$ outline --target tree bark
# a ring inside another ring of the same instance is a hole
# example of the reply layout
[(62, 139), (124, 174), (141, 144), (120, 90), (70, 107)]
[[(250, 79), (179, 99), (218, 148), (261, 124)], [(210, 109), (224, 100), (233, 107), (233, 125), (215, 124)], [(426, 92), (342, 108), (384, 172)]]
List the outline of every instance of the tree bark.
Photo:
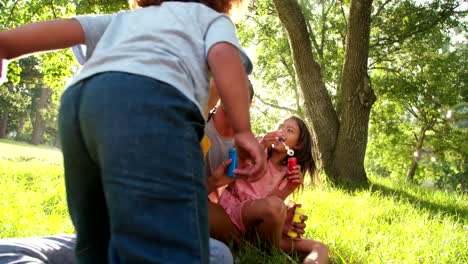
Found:
[(8, 114), (5, 110), (2, 114), (0, 121), (0, 138), (5, 138), (6, 136), (7, 130), (8, 118)]
[(417, 169), (419, 160), (421, 157), (420, 158), (422, 148), (424, 143), (425, 136), (426, 130), (427, 132), (428, 127), (424, 126), (421, 129), (416, 146), (416, 150), (414, 151), (419, 155), (414, 155), (412, 162), (407, 172), (406, 179), (407, 182), (412, 182), (414, 181), (414, 177)]
[(349, 186), (363, 185), (369, 183), (364, 168), (364, 160), (367, 143), (369, 116), (371, 108), (376, 99), (370, 84), (367, 71), (372, 0), (352, 0), (347, 30), (345, 61), (343, 67), (343, 73), (338, 101), (339, 114), (334, 110), (332, 102), (322, 79), (320, 65), (315, 61), (312, 51), (311, 44), (304, 16), (297, 0), (273, 0), (280, 19), (288, 34), (297, 81), (303, 93), (305, 103), (306, 115), (310, 120), (314, 144), (314, 157), (325, 171), (330, 180), (339, 184)]
[(338, 130), (338, 119), (334, 110), (331, 99), (322, 79), (320, 65), (315, 61), (304, 15), (299, 4), (296, 0), (273, 0), (279, 17), (288, 34), (289, 41), (296, 75), (296, 82), (300, 88), (304, 97), (305, 107), (305, 114), (311, 126), (310, 130), (313, 138), (313, 149), (314, 157), (321, 167), (331, 162), (337, 134)]
[(333, 164), (325, 168), (326, 173), (333, 181), (350, 185), (359, 185), (366, 184), (368, 181), (364, 166), (364, 161), (367, 144), (369, 118), (371, 108), (376, 99), (375, 95), (371, 86), (367, 71), (368, 67), (368, 58), (371, 17), (372, 0), (352, 0), (350, 10), (346, 41), (345, 58), (338, 102), (340, 125)]
[(20, 140), (21, 138), (25, 123), (25, 119), (24, 117), (20, 119), (17, 130), (16, 137), (15, 135), (15, 140)]
[(33, 117), (33, 123), (32, 121), (33, 130), (31, 138), (31, 144), (36, 145), (40, 144), (42, 141), (43, 134), (45, 130), (45, 123), (43, 117), (41, 113), (44, 108), (46, 107), (47, 103), (47, 101), (52, 94), (52, 90), (49, 88), (39, 88), (41, 89), (39, 98), (37, 99), (36, 110)]
[(407, 182), (413, 182), (414, 178), (414, 176), (416, 172), (418, 165), (418, 159), (417, 157), (413, 157), (413, 159), (409, 168), (407, 172), (406, 179)]

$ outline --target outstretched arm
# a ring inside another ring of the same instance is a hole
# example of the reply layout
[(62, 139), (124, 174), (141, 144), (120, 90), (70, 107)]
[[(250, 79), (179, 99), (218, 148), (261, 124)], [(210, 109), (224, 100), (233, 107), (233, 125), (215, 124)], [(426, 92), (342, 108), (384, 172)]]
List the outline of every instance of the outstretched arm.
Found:
[(27, 24), (11, 30), (0, 31), (0, 85), (5, 76), (6, 68), (6, 60), (14, 59), (19, 57), (37, 52), (60, 49), (84, 43), (85, 37), (83, 30), (79, 22), (74, 19), (58, 19), (47, 21)]
[(84, 32), (79, 22), (74, 19), (59, 19), (47, 21), (27, 24), (11, 30), (1, 31), (0, 34), (0, 57), (3, 59), (14, 59), (21, 56), (37, 52), (60, 49), (65, 48), (79, 44), (83, 44), (85, 40)]

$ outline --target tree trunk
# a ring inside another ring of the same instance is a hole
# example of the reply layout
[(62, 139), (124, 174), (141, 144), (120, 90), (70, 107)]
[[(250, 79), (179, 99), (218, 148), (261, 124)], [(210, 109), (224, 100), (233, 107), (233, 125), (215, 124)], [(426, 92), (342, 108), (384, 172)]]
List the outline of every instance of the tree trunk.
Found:
[(415, 154), (416, 152), (417, 154), (418, 155), (414, 155), (412, 162), (407, 172), (406, 179), (407, 182), (412, 182), (414, 181), (414, 177), (418, 166), (418, 162), (421, 157), (421, 151), (424, 143), (425, 135), (426, 132), (428, 128), (424, 125), (421, 129), (416, 146)]
[(46, 107), (47, 101), (52, 94), (52, 90), (49, 88), (39, 88), (41, 89), (39, 98), (37, 99), (36, 110), (33, 117), (33, 123), (32, 121), (33, 130), (31, 138), (31, 144), (36, 145), (40, 144), (42, 141), (42, 137), (45, 130), (45, 124), (41, 111), (42, 110)]
[(345, 62), (343, 68), (343, 78), (341, 82), (340, 96), (338, 100), (341, 111), (339, 117), (336, 113), (321, 76), (320, 65), (316, 62), (312, 53), (311, 44), (304, 16), (297, 0), (273, 0), (280, 19), (288, 34), (297, 81), (304, 95), (306, 114), (310, 120), (314, 144), (314, 157), (324, 169), (328, 177), (335, 183), (353, 186), (367, 184), (368, 180), (364, 169), (364, 160), (367, 144), (368, 126), (370, 110), (375, 100), (375, 96), (369, 82), (367, 68), (372, 0), (352, 0), (347, 32)]
[(305, 114), (309, 121), (313, 139), (313, 147), (314, 157), (320, 166), (322, 167), (331, 161), (338, 131), (338, 119), (334, 110), (331, 99), (322, 79), (320, 65), (315, 61), (305, 19), (300, 6), (296, 0), (273, 0), (279, 17), (288, 34), (289, 41), (296, 75), (296, 82), (300, 87), (304, 97), (305, 107)]
[(8, 114), (5, 110), (2, 114), (0, 121), (0, 138), (5, 138), (6, 136), (7, 130), (8, 118)]
[(414, 157), (409, 168), (407, 172), (406, 179), (407, 182), (413, 182), (414, 178), (414, 176), (416, 172), (418, 165), (418, 158), (416, 157)]
[(61, 148), (60, 139), (58, 133), (56, 133), (54, 137), (53, 144), (54, 147)]
[(359, 185), (366, 184), (368, 181), (364, 166), (364, 161), (367, 144), (369, 118), (371, 108), (376, 99), (375, 95), (371, 86), (367, 71), (368, 61), (369, 42), (372, 0), (352, 0), (351, 3), (349, 19), (347, 30), (346, 44), (342, 78), (340, 86), (340, 96), (338, 99), (339, 109), (340, 129), (335, 150), (335, 157), (332, 165), (324, 168), (327, 174), (333, 181), (350, 185)]
[(17, 132), (15, 138), (15, 140), (20, 140), (21, 138), (25, 123), (25, 117), (21, 118), (18, 125)]

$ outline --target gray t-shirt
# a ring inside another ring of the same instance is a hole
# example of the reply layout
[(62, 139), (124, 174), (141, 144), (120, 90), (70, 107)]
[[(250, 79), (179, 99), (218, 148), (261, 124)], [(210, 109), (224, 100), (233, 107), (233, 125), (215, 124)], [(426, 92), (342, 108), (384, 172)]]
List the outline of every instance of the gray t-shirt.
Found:
[(207, 177), (211, 176), (213, 171), (224, 161), (228, 159), (229, 148), (234, 146), (234, 138), (226, 138), (222, 137), (216, 129), (214, 122), (212, 117), (205, 125), (205, 134), (209, 139), (211, 144), (208, 152), (205, 159), (206, 173)]
[(209, 87), (209, 70), (207, 62), (208, 53), (211, 47), (220, 42), (228, 42), (239, 49), (243, 61), (251, 62), (242, 50), (236, 35), (235, 27), (230, 18), (200, 3), (166, 2), (158, 6), (153, 6), (109, 15), (91, 16), (79, 16), (74, 18), (81, 24), (85, 34), (86, 48), (86, 62), (79, 73), (75, 77), (70, 85), (98, 73), (113, 71), (125, 72), (149, 77), (160, 80), (173, 86), (183, 93), (187, 98), (194, 102), (202, 114), (207, 100)]

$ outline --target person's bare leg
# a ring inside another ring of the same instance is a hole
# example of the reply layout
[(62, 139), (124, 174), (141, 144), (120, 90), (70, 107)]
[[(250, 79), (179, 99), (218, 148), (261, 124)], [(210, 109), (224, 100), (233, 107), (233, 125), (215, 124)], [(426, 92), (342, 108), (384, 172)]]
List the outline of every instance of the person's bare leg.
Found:
[(239, 231), (235, 225), (231, 221), (225, 210), (221, 205), (210, 202), (208, 202), (208, 215), (209, 221), (210, 237), (214, 238), (223, 242), (229, 245), (233, 241), (239, 244), (241, 235)]
[(301, 240), (294, 240), (287, 236), (283, 236), (281, 243), (281, 250), (288, 252), (296, 252), (300, 255), (305, 257), (303, 264), (327, 264), (329, 256), (328, 255), (328, 249), (326, 245), (321, 242), (315, 240), (304, 238), (299, 239)]
[(249, 201), (243, 207), (242, 212), (243, 222), (246, 229), (255, 227), (261, 238), (267, 239), (274, 246), (279, 248), (280, 247), (282, 232), (287, 210), (283, 201), (279, 197), (271, 196), (266, 198)]

